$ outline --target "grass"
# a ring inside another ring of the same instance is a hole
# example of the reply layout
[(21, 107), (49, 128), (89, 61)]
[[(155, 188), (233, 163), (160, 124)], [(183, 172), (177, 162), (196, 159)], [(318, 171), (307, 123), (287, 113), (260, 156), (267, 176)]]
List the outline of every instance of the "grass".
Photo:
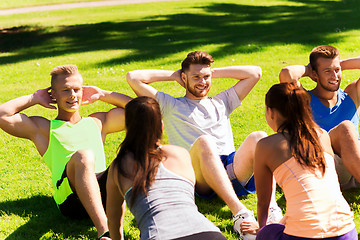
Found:
[[(358, 56), (360, 43), (360, 26), (359, 5), (357, 0), (218, 0), (188, 0), (183, 1), (140, 4), (31, 13), (0, 17), (0, 103), (49, 86), (49, 72), (55, 66), (68, 63), (77, 64), (87, 84), (135, 96), (125, 80), (126, 72), (137, 69), (149, 68), (178, 69), (187, 52), (202, 49), (212, 54), (215, 60), (214, 67), (242, 64), (257, 65), (263, 68), (263, 77), (231, 117), (235, 143), (237, 148), (249, 133), (260, 129), (272, 134), (264, 119), (264, 96), (271, 85), (278, 82), (278, 74), (282, 67), (292, 64), (307, 64), (309, 53), (313, 47), (322, 44), (330, 44), (339, 48), (343, 58)], [(0, 239), (95, 239), (96, 232), (90, 221), (72, 221), (60, 216), (51, 197), (52, 193), (49, 171), (30, 142), (12, 137), (0, 130)], [(216, 198), (210, 201), (196, 199), (199, 210), (218, 226), (228, 239), (237, 239), (232, 230), (231, 212), (221, 200)], [(108, 165), (115, 156), (116, 150), (124, 135), (120, 133), (111, 135), (106, 140), (105, 148)], [(360, 227), (359, 190), (343, 192), (355, 214), (355, 224)], [(155, 88), (175, 96), (184, 96), (184, 90), (175, 83), (154, 83)], [(139, 234), (132, 216), (127, 211), (125, 225), (126, 239), (137, 239)], [(231, 86), (236, 82), (231, 79), (214, 79), (210, 96)], [(48, 118), (55, 118), (56, 112), (36, 106), (24, 111), (29, 115), (41, 115)], [(111, 106), (101, 103), (95, 103), (82, 109), (83, 116), (95, 111), (107, 110)], [(343, 72), (342, 88), (359, 76), (359, 70)], [(240, 198), (245, 205), (256, 212), (256, 194)], [(277, 195), (279, 205), (285, 210), (285, 199), (279, 191)], [(307, 89), (314, 86), (310, 80), (304, 80), (303, 84)], [(11, 1), (21, 7), (22, 1)]]

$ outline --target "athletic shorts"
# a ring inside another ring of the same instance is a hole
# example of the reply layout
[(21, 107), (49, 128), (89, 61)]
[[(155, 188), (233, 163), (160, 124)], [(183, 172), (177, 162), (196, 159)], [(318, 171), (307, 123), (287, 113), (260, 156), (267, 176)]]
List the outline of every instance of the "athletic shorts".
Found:
[[(89, 218), (89, 217), (86, 211), (77, 195), (73, 191), (67, 198), (64, 202), (57, 206), (62, 214), (67, 217), (74, 219), (80, 219)], [(102, 203), (105, 210), (106, 208), (106, 184), (108, 172), (108, 168), (104, 171), (99, 173), (96, 173), (96, 177), (99, 185), (102, 201)], [(67, 178), (66, 167), (65, 167), (64, 171), (60, 180), (58, 180), (57, 185), (57, 186), (61, 186), (63, 184), (69, 184), (69, 182)], [(68, 181), (64, 181), (65, 178)]]
[[(223, 164), (228, 176), (231, 181), (233, 188), (235, 192), (238, 196), (251, 194), (256, 192), (255, 187), (254, 175), (249, 179), (248, 183), (244, 186), (238, 181), (234, 172), (233, 163), (234, 156), (236, 152), (234, 152), (229, 155), (220, 155), (220, 158)], [(205, 199), (209, 199), (217, 195), (216, 194), (213, 190), (210, 194), (205, 195), (196, 193), (197, 195), (198, 196)]]
[(335, 166), (338, 177), (339, 183), (342, 190), (344, 190), (354, 188), (360, 188), (360, 184), (350, 173), (345, 167), (341, 158), (341, 157), (336, 154), (335, 153), (334, 158)]
[[(255, 240), (315, 240), (315, 238), (306, 238), (289, 235), (283, 232), (285, 228), (285, 225), (279, 224), (271, 224), (264, 226), (258, 233)], [(354, 229), (347, 233), (343, 235), (335, 237), (323, 238), (321, 239), (324, 240), (356, 240), (359, 238), (358, 237), (356, 229), (355, 227)]]
[(225, 236), (224, 236), (219, 232), (200, 232), (202, 233), (198, 233), (187, 236), (174, 239), (172, 240), (226, 240)]

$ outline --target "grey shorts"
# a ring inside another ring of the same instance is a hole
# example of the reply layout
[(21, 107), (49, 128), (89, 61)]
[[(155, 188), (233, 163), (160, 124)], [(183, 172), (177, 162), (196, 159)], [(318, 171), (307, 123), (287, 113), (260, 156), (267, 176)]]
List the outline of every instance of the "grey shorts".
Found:
[(337, 174), (338, 174), (338, 178), (341, 189), (344, 190), (354, 188), (360, 188), (360, 184), (350, 173), (346, 168), (343, 163), (342, 159), (336, 154), (335, 153), (334, 158), (335, 166)]

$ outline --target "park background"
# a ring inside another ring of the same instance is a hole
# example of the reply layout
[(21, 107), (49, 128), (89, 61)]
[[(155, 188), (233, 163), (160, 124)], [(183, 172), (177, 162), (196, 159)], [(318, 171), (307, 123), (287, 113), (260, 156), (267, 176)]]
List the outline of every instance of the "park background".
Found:
[[(95, 85), (107, 90), (113, 90), (135, 97), (125, 78), (127, 71), (139, 69), (162, 69), (177, 70), (188, 52), (198, 50), (208, 51), (215, 59), (213, 67), (236, 65), (256, 65), (262, 67), (263, 75), (259, 82), (245, 99), (242, 105), (231, 114), (231, 121), (237, 149), (248, 134), (257, 130), (265, 130), (269, 135), (273, 133), (266, 123), (264, 116), (264, 96), (270, 86), (278, 82), (278, 74), (284, 66), (295, 64), (307, 64), (309, 52), (317, 45), (328, 44), (340, 48), (341, 58), (360, 56), (360, 5), (358, 0), (185, 0), (111, 6), (57, 10), (8, 15), (2, 15), (1, 10), (11, 8), (79, 1), (73, 0), (0, 0), (0, 104), (22, 95), (31, 94), (38, 89), (49, 87), (51, 69), (62, 64), (76, 64), (83, 76), (86, 85)], [(76, 221), (67, 219), (59, 213), (52, 198), (50, 172), (30, 141), (15, 138), (0, 130), (0, 239), (16, 240), (25, 239), (95, 239), (96, 232), (90, 220)], [(209, 201), (196, 198), (196, 202), (201, 212), (218, 226), (228, 239), (238, 239), (232, 228), (231, 213), (226, 205), (218, 197)], [(114, 158), (125, 133), (108, 135), (105, 146), (108, 165)], [(356, 227), (360, 229), (360, 212), (359, 190), (344, 191), (344, 195), (354, 212)], [(132, 215), (127, 210), (124, 229), (126, 239), (138, 239), (139, 233)], [(152, 84), (159, 90), (175, 96), (183, 96), (186, 91), (174, 82)], [(210, 96), (234, 85), (236, 81), (232, 79), (213, 79)], [(56, 116), (56, 111), (35, 106), (23, 112), (29, 115), (40, 115), (51, 119)], [(83, 116), (93, 112), (110, 110), (111, 106), (97, 102), (80, 110)], [(360, 70), (343, 71), (342, 88), (360, 76)], [(239, 198), (245, 205), (256, 212), (256, 194)], [(279, 190), (277, 194), (278, 203), (285, 213), (285, 198)], [(303, 85), (310, 90), (315, 84), (309, 79), (303, 79)]]

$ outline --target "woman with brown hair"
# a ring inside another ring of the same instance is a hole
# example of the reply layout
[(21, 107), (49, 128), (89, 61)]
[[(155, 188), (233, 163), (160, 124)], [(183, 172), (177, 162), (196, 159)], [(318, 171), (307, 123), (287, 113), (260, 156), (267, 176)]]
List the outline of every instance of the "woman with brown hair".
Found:
[[(258, 221), (261, 229), (257, 235), (257, 240), (288, 240), (319, 239), (343, 240), (358, 239), (352, 213), (349, 206), (341, 193), (334, 165), (333, 153), (329, 136), (326, 131), (321, 129), (313, 120), (310, 108), (308, 92), (299, 88), (293, 83), (282, 83), (272, 86), (266, 95), (265, 103), (266, 107), (265, 117), (269, 126), (277, 133), (261, 140), (256, 146), (254, 173), (258, 199), (257, 208)], [(265, 226), (272, 189), (273, 176), (282, 189), (286, 199), (286, 213), (280, 224), (270, 224)], [(255, 230), (250, 225), (243, 227), (244, 231), (253, 231)]]
[(107, 184), (107, 213), (111, 239), (123, 239), (124, 200), (135, 218), (140, 231), (140, 239), (226, 239), (217, 227), (208, 220), (198, 211), (194, 201), (194, 191), (195, 177), (188, 151), (181, 147), (170, 145), (161, 145), (160, 141), (162, 136), (162, 124), (160, 108), (156, 100), (148, 97), (139, 97), (129, 102), (125, 108), (125, 120), (126, 136), (120, 147), (118, 155), (110, 166)]

